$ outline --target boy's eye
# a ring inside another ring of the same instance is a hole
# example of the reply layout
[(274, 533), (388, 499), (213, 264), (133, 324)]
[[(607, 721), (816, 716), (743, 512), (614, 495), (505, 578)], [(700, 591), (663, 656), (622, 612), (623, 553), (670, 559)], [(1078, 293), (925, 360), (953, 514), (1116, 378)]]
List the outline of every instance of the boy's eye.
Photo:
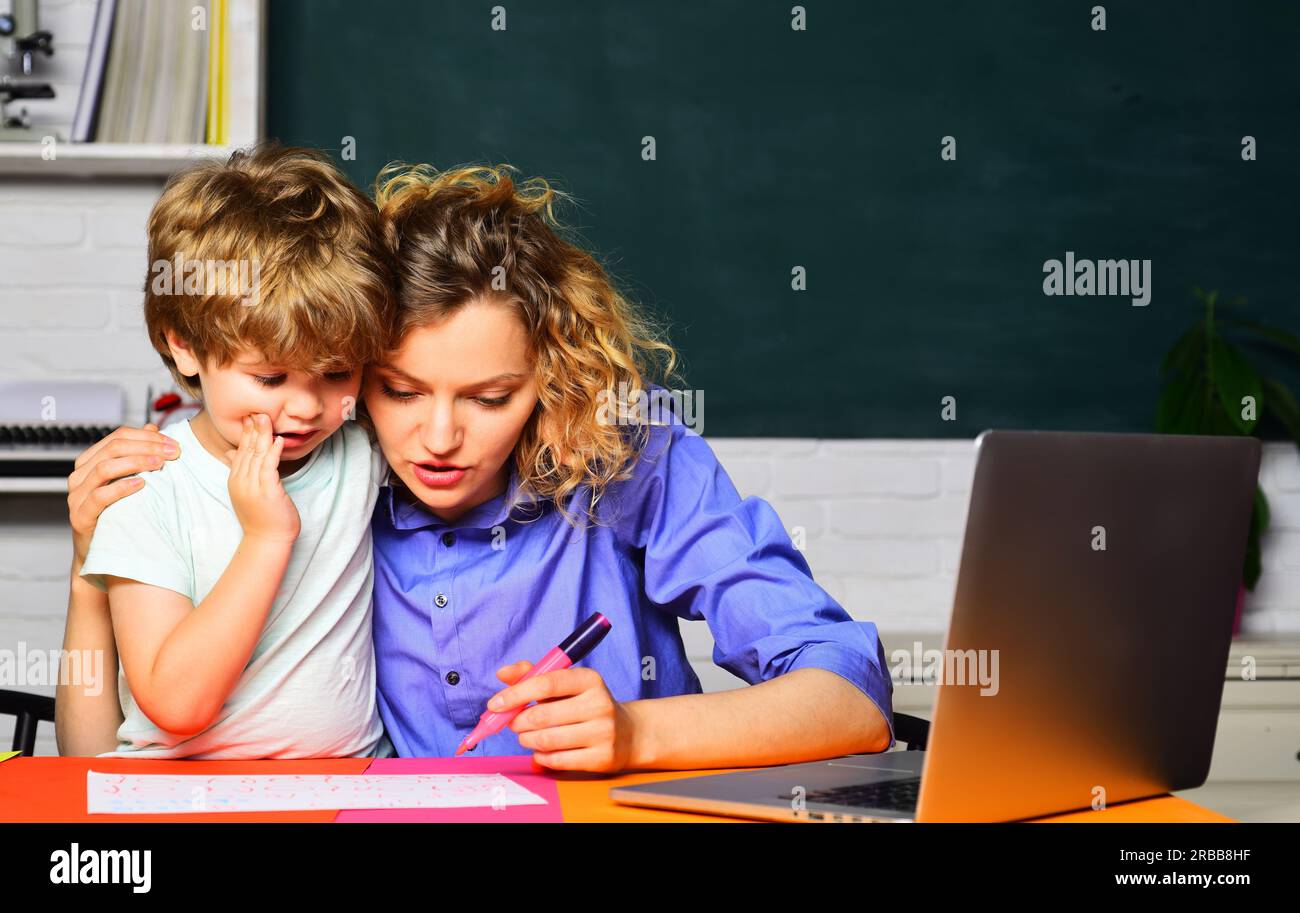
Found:
[(284, 382), (287, 376), (283, 374), (266, 376), (262, 375), (254, 375), (254, 379), (261, 385), (269, 387), (274, 387), (278, 386)]
[(344, 382), (353, 378), (354, 370), (347, 370), (345, 371), (337, 371), (326, 374), (326, 378), (332, 382)]

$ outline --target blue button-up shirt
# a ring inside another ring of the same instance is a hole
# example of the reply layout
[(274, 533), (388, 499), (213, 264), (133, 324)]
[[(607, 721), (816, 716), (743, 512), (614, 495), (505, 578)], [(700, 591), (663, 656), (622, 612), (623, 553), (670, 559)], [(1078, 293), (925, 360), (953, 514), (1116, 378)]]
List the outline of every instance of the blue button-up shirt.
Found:
[[(477, 722), (490, 696), (504, 687), (494, 671), (523, 658), (536, 662), (594, 612), (602, 612), (613, 624), (608, 636), (579, 664), (596, 669), (617, 702), (702, 692), (688, 661), (678, 627), (679, 619), (705, 620), (714, 636), (713, 661), (751, 685), (800, 668), (828, 669), (853, 683), (876, 704), (892, 728), (892, 682), (875, 624), (856, 621), (815, 582), (773, 508), (761, 498), (741, 498), (706, 441), (681, 423), (655, 426), (630, 478), (611, 485), (598, 503), (598, 524), (572, 528), (551, 502), (517, 505), (519, 478), (514, 470), (507, 491), (448, 524), (396, 492), (391, 484), (382, 488), (373, 520), (375, 560), (374, 624), (379, 710), (399, 756), (450, 756)], [(473, 750), (488, 755), (531, 754), (508, 726)]]

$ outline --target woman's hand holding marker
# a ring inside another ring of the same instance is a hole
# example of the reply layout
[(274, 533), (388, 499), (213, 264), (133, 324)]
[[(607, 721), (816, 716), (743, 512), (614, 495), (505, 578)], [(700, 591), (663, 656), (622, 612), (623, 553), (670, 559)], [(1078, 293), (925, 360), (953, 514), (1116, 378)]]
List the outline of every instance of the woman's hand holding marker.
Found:
[(238, 449), (225, 453), (231, 465), (228, 485), (233, 506), (246, 538), (267, 542), (293, 543), (300, 533), (301, 523), (297, 509), (281, 483), (278, 467), (284, 444), (283, 439), (272, 435), (269, 416), (263, 414), (244, 417), (243, 433)]
[[(500, 692), (489, 701), (489, 710), (498, 712), (538, 702), (519, 713), (510, 724), (521, 746), (533, 750), (535, 763), (547, 768), (612, 773), (625, 769), (633, 759), (634, 719), (625, 706), (614, 699), (599, 672), (586, 666), (555, 670), (524, 681)], [(497, 677), (508, 685), (518, 682), (533, 665), (530, 661), (521, 661), (497, 670)]]

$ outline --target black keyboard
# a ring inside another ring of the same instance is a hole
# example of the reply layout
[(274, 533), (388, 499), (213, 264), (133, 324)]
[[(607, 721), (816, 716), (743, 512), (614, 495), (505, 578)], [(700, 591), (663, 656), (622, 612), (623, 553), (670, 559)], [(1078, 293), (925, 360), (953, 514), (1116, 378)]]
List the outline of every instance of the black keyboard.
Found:
[(805, 802), (845, 806), (910, 811), (916, 810), (921, 779), (918, 777), (875, 783), (853, 785), (823, 790), (810, 791), (804, 796)]
[(89, 446), (110, 434), (114, 428), (103, 426), (80, 425), (76, 426), (43, 426), (0, 424), (0, 479), (46, 479), (66, 477), (73, 471), (76, 457)]
[(83, 448), (98, 441), (113, 431), (111, 427), (82, 425), (74, 426), (58, 426), (6, 425), (0, 424), (0, 447), (74, 447)]

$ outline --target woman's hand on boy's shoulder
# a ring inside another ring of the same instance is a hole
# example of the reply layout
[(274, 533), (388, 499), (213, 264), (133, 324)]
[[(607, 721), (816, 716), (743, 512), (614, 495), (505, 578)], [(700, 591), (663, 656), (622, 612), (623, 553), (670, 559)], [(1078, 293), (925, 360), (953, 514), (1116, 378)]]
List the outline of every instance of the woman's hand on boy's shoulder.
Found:
[(161, 468), (163, 461), (179, 457), (179, 445), (175, 440), (159, 432), (156, 426), (151, 423), (140, 428), (122, 426), (84, 451), (75, 459), (73, 472), (68, 476), (68, 502), (70, 523), (73, 531), (74, 561), (79, 565), (85, 557), (99, 517), (106, 507), (141, 488), (144, 482), (134, 474)]

